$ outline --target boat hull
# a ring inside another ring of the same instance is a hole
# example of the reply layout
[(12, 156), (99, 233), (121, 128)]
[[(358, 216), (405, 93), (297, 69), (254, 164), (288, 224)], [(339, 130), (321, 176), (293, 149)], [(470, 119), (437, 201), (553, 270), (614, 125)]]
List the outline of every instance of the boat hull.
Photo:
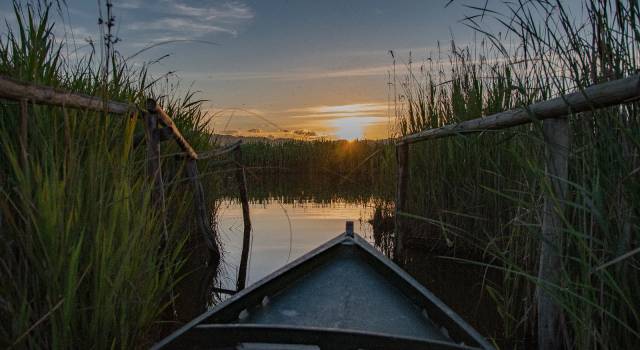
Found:
[(477, 332), (438, 298), (358, 235), (344, 233), (236, 294), (186, 325), (154, 346), (153, 349), (190, 348), (208, 349), (231, 348), (245, 344), (283, 344), (311, 345), (324, 349), (490, 349), (491, 345)]

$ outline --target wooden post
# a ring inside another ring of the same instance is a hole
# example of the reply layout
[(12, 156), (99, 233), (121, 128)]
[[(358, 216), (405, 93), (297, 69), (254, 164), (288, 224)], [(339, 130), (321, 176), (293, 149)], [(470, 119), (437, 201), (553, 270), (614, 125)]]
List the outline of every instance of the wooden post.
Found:
[(236, 170), (235, 174), (239, 192), (239, 195), (242, 207), (244, 232), (243, 233), (243, 241), (241, 257), (236, 286), (237, 292), (245, 288), (248, 264), (251, 235), (251, 223), (250, 219), (248, 195), (247, 190), (245, 170), (242, 161), (242, 156), (241, 149), (239, 146), (234, 153), (236, 165)]
[(148, 173), (153, 182), (152, 200), (156, 208), (160, 210), (161, 219), (163, 222), (163, 233), (165, 241), (168, 241), (168, 234), (166, 213), (165, 204), (165, 196), (162, 175), (160, 157), (160, 141), (158, 135), (155, 131), (157, 127), (158, 117), (155, 112), (156, 108), (156, 102), (152, 99), (147, 99), (147, 111), (144, 122), (147, 141), (148, 159)]
[(193, 187), (194, 204), (196, 212), (196, 218), (197, 224), (210, 255), (208, 260), (210, 265), (214, 267), (214, 272), (218, 269), (221, 255), (217, 244), (216, 233), (211, 219), (212, 215), (206, 203), (203, 186), (199, 178), (199, 174), (196, 160), (189, 157), (186, 161), (186, 167), (187, 175)]
[(26, 172), (28, 164), (28, 105), (26, 99), (20, 99), (20, 116), (21, 120), (20, 129), (20, 135), (21, 159), (23, 170)]
[(352, 221), (346, 221), (345, 228), (345, 232), (346, 236), (350, 237), (354, 237), (354, 222)]
[(407, 189), (409, 178), (409, 144), (405, 143), (401, 143), (396, 146), (397, 174), (397, 187), (395, 209), (395, 243), (394, 258), (398, 261), (402, 260), (401, 258), (404, 254), (406, 235), (406, 228), (404, 224), (404, 220), (399, 213), (406, 210), (407, 194)]
[(562, 237), (564, 201), (567, 189), (569, 145), (569, 127), (567, 118), (561, 119), (548, 119), (543, 122), (543, 131), (545, 143), (545, 167), (550, 186), (549, 191), (545, 192), (542, 226), (542, 237), (538, 275), (539, 281), (537, 292), (538, 301), (537, 305), (538, 317), (538, 348), (552, 350), (561, 349), (563, 343), (560, 328), (560, 317), (561, 311), (551, 291), (559, 286), (562, 267)]

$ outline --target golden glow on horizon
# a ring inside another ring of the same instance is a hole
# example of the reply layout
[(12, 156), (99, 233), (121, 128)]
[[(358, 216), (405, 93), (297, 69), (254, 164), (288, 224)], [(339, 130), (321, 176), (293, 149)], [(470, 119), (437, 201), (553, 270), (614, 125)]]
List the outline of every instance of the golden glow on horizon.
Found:
[(384, 111), (386, 108), (386, 106), (381, 104), (375, 103), (361, 103), (359, 104), (338, 105), (332, 106), (328, 106), (314, 107), (310, 109), (319, 113), (336, 113), (357, 114), (377, 112)]
[(283, 110), (269, 110), (257, 111), (236, 110), (231, 123), (228, 116), (219, 119), (219, 126), (223, 121), (226, 128), (217, 132), (241, 136), (279, 138), (290, 138), (311, 140), (321, 137), (350, 140), (370, 138), (370, 139), (388, 138), (388, 131), (387, 104), (376, 102), (363, 103), (323, 105)]
[(378, 117), (371, 117), (363, 116), (359, 117), (336, 118), (330, 121), (335, 131), (334, 130), (335, 138), (349, 140), (364, 139), (367, 126), (374, 124), (379, 124), (380, 122), (384, 122), (384, 118)]
[(302, 114), (294, 116), (297, 118), (303, 118), (316, 121), (317, 126), (313, 126), (309, 124), (306, 127), (313, 130), (324, 129), (329, 129), (329, 134), (337, 139), (353, 140), (358, 139), (363, 139), (367, 137), (379, 137), (382, 135), (371, 135), (371, 125), (385, 125), (386, 121), (385, 115), (387, 110), (387, 105), (384, 103), (371, 102), (369, 103), (360, 103), (337, 105), (330, 105), (316, 106), (299, 109), (291, 110), (292, 112)]

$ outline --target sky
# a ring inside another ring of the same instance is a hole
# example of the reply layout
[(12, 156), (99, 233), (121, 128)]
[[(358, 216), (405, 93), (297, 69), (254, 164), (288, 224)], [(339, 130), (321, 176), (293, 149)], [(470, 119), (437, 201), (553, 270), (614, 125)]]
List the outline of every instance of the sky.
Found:
[[(150, 68), (155, 77), (174, 71), (174, 78), (180, 80), (180, 93), (189, 88), (197, 91), (211, 117), (209, 126), (217, 133), (262, 136), (328, 137), (341, 139), (385, 138), (393, 135), (389, 113), (389, 73), (392, 68), (392, 59), (388, 50), (394, 50), (400, 64), (408, 59), (409, 50), (417, 60), (436, 54), (438, 42), (446, 47), (453, 37), (459, 44), (473, 40), (473, 33), (460, 22), (466, 14), (476, 13), (464, 5), (484, 6), (486, 0), (455, 1), (446, 7), (448, 0), (294, 0), (229, 1), (219, 0), (113, 0), (118, 49), (126, 58), (153, 44), (172, 41), (149, 49), (131, 58), (131, 62), (138, 65), (164, 57)], [(99, 8), (104, 12), (104, 0), (67, 0), (67, 11), (57, 25), (59, 31), (75, 40), (76, 46), (85, 47), (88, 37), (99, 42), (98, 21)], [(10, 20), (10, 1), (2, 1), (0, 15)]]

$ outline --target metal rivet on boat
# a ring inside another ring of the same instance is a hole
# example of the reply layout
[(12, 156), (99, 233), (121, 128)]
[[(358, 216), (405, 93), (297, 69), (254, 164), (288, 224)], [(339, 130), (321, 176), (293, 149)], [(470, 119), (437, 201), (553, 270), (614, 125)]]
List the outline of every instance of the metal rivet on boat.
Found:
[(268, 296), (264, 296), (261, 303), (263, 307), (266, 307), (268, 305), (269, 301), (270, 301)]
[(354, 237), (354, 222), (352, 221), (346, 221), (346, 231), (345, 229), (346, 236), (350, 237)]
[(239, 320), (243, 320), (249, 317), (249, 311), (247, 309), (243, 309), (239, 314), (238, 317)]
[(445, 336), (445, 337), (450, 338), (448, 330), (447, 330), (444, 326), (440, 328), (441, 333)]
[(426, 319), (430, 319), (429, 315), (426, 309), (424, 309), (422, 310), (422, 314)]

